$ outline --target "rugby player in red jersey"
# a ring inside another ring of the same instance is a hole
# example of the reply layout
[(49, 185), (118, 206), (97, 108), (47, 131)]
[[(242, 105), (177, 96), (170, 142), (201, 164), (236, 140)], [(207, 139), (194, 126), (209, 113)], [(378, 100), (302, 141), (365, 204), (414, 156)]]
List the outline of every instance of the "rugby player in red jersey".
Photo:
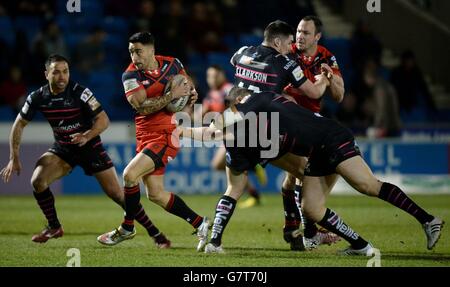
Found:
[(176, 74), (186, 74), (183, 66), (177, 58), (155, 55), (155, 40), (152, 34), (148, 32), (137, 32), (129, 38), (129, 50), (132, 62), (122, 76), (122, 80), (127, 99), (130, 104), (136, 111), (135, 121), (136, 127), (136, 155), (126, 167), (123, 174), (126, 212), (123, 223), (119, 227), (112, 231), (99, 236), (98, 241), (103, 244), (114, 245), (124, 240), (133, 238), (136, 233), (134, 221), (140, 200), (140, 190), (139, 183), (141, 179), (145, 185), (147, 196), (151, 201), (159, 205), (169, 212), (185, 220), (196, 229), (199, 242), (197, 249), (201, 250), (206, 243), (209, 224), (208, 218), (200, 216), (187, 206), (185, 202), (178, 196), (164, 189), (164, 179), (165, 167), (170, 160), (174, 159), (180, 147), (171, 135), (176, 127), (172, 120), (173, 113), (166, 110), (165, 106), (171, 101), (183, 96), (191, 95), (190, 106), (196, 101), (198, 96), (194, 88), (185, 80), (180, 83), (172, 85), (171, 90), (164, 94), (165, 85)]
[[(292, 51), (305, 76), (313, 83), (317, 80), (315, 77), (325, 71), (330, 83), (328, 90), (330, 95), (333, 100), (339, 103), (343, 100), (344, 94), (344, 82), (335, 56), (328, 50), (324, 47), (318, 44), (321, 37), (323, 24), (319, 18), (315, 16), (306, 16), (299, 22), (296, 33), (296, 42), (292, 46)], [(306, 249), (316, 248), (319, 244), (330, 244), (335, 242), (340, 239), (335, 234), (321, 231), (317, 229), (316, 225), (308, 223), (307, 218), (301, 216), (301, 210), (296, 207), (301, 205), (301, 179), (297, 179), (292, 175), (287, 173), (282, 185), (283, 202), (285, 213), (285, 225), (283, 231), (284, 239), (291, 244), (291, 249), (295, 250), (301, 249), (301, 245), (297, 244), (294, 237), (301, 221), (304, 228), (304, 233), (303, 242)], [(284, 92), (294, 98), (299, 105), (311, 111), (319, 113), (321, 108), (321, 98), (316, 99), (306, 96), (300, 89), (296, 88), (290, 84), (284, 90)], [(326, 176), (327, 182), (334, 184), (338, 178), (336, 174)], [(307, 158), (299, 158), (299, 164), (306, 165)], [(292, 200), (295, 196), (296, 200)]]

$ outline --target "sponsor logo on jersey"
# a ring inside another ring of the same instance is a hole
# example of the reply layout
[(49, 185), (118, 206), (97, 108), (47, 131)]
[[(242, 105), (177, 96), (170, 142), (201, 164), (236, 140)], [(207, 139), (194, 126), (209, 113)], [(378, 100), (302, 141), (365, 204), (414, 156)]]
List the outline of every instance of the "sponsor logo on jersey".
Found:
[(81, 98), (82, 101), (86, 103), (88, 100), (93, 94), (87, 87), (82, 93), (80, 98)]
[(297, 66), (292, 72), (293, 75), (296, 80), (296, 81), (300, 81), (304, 76), (303, 72), (300, 66)]
[(100, 104), (96, 99), (96, 98), (92, 96), (90, 100), (89, 99), (88, 103), (92, 111), (95, 111), (99, 106), (100, 108)]
[(137, 80), (138, 79), (132, 78), (124, 81), (123, 84), (125, 92), (126, 93), (139, 87), (139, 84)]
[(289, 60), (288, 62), (284, 67), (285, 70), (287, 70), (291, 67), (296, 64), (294, 60)]
[(244, 55), (239, 59), (239, 62), (240, 64), (249, 65), (253, 62), (254, 58)]
[(55, 127), (54, 130), (56, 132), (64, 132), (71, 131), (77, 129), (81, 127), (81, 125), (78, 121), (77, 123), (68, 125), (67, 126), (63, 126)]
[(28, 111), (30, 106), (29, 105), (28, 101), (26, 102), (25, 102), (24, 106), (22, 108), (22, 112), (23, 114), (27, 114)]

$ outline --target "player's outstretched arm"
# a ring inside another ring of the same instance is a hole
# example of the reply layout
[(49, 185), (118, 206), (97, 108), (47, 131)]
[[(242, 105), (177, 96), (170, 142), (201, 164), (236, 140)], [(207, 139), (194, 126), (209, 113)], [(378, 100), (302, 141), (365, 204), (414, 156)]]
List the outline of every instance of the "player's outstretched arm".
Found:
[(22, 118), (22, 117), (19, 113), (12, 127), (9, 139), (10, 149), (10, 159), (6, 167), (0, 171), (0, 175), (4, 182), (9, 182), (11, 175), (15, 172), (18, 176), (20, 173), (22, 168), (19, 157), (19, 150), (23, 132), (24, 127), (28, 124), (28, 121)]
[(92, 128), (88, 130), (83, 133), (76, 133), (71, 135), (72, 140), (70, 141), (74, 144), (78, 144), (78, 146), (82, 146), (95, 137), (99, 135), (105, 130), (106, 130), (109, 125), (109, 119), (105, 111), (101, 111), (94, 119)]
[(330, 66), (326, 64), (322, 64), (321, 67), (322, 72), (325, 72), (330, 82), (330, 87), (329, 85), (330, 90), (331, 98), (338, 103), (342, 102), (344, 95), (345, 90), (344, 86), (344, 82), (342, 77), (334, 73)]

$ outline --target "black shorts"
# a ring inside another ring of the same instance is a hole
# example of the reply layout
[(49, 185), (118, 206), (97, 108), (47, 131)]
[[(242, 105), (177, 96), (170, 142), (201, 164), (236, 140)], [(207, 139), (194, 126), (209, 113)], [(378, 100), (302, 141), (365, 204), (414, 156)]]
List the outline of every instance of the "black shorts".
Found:
[(312, 176), (317, 177), (329, 175), (336, 173), (336, 167), (342, 162), (352, 157), (361, 155), (359, 148), (356, 144), (353, 136), (350, 132), (345, 130), (337, 134), (331, 135), (326, 140), (324, 145), (314, 149), (310, 155), (304, 172), (305, 176)]
[(56, 155), (69, 164), (73, 168), (78, 165), (83, 169), (86, 175), (90, 176), (94, 174), (108, 169), (114, 166), (113, 165), (112, 161), (103, 146), (100, 140), (93, 139), (85, 145), (79, 148), (77, 145), (63, 145), (56, 142), (53, 145), (48, 151)]
[(275, 157), (271, 158), (261, 158), (261, 149), (256, 148), (252, 148), (236, 147), (230, 148), (226, 147), (226, 166), (235, 171), (240, 172), (249, 171), (253, 171), (256, 165), (258, 164), (264, 167), (269, 163), (285, 155), (289, 151), (281, 148)]

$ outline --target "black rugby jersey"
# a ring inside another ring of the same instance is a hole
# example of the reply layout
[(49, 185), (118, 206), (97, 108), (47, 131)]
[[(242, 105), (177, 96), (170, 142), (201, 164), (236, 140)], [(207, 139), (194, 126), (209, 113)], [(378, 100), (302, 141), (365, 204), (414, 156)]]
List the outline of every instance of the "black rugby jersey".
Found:
[[(31, 93), (28, 97), (19, 114), (26, 120), (31, 121), (38, 110), (40, 111), (48, 121), (52, 128), (56, 143), (61, 144), (72, 144), (70, 135), (76, 133), (81, 133), (91, 128), (93, 124), (93, 120), (103, 109), (90, 90), (70, 80), (69, 83), (64, 91), (56, 95), (51, 94), (48, 84)], [(98, 136), (90, 141), (100, 141), (100, 137)]]
[(245, 46), (239, 49), (233, 56), (229, 62), (235, 67), (235, 85), (240, 87), (245, 88), (257, 93), (265, 91), (272, 91), (280, 95), (286, 85), (291, 84), (295, 87), (301, 86), (307, 79), (304, 75), (302, 69), (291, 55), (285, 56), (279, 53), (274, 49), (270, 47), (260, 45), (256, 47), (252, 46), (249, 47)]
[[(344, 140), (353, 140), (353, 136), (349, 130), (335, 121), (321, 116), (320, 114), (312, 112), (302, 107), (282, 96), (271, 92), (263, 92), (261, 93), (253, 93), (248, 98), (244, 98), (244, 102), (236, 105), (236, 109), (244, 116), (244, 120), (248, 122), (248, 113), (256, 113), (258, 120), (258, 126), (249, 127), (247, 122), (245, 125), (245, 131), (242, 131), (244, 125), (238, 123), (242, 117), (235, 117), (231, 121), (226, 119), (227, 116), (225, 112), (225, 121), (229, 127), (233, 121), (233, 129), (227, 129), (234, 133), (234, 141), (231, 145), (225, 141), (225, 147), (233, 154), (233, 149), (245, 149), (238, 154), (246, 156), (252, 163), (266, 163), (271, 160), (279, 157), (288, 152), (303, 156), (309, 156), (313, 149), (326, 147), (330, 149)], [(268, 150), (259, 144), (260, 135), (263, 131), (269, 137), (271, 142), (279, 146), (279, 153), (271, 158), (264, 158), (260, 157), (261, 151)], [(279, 134), (275, 135), (271, 135), (271, 125), (278, 125)], [(252, 141), (249, 137), (257, 138), (259, 143), (255, 146), (251, 146), (247, 144)], [(246, 146), (239, 146), (239, 137), (245, 136), (245, 139), (240, 142), (245, 142)], [(267, 117), (262, 118), (260, 114), (266, 112)], [(276, 117), (269, 113), (276, 113)]]

